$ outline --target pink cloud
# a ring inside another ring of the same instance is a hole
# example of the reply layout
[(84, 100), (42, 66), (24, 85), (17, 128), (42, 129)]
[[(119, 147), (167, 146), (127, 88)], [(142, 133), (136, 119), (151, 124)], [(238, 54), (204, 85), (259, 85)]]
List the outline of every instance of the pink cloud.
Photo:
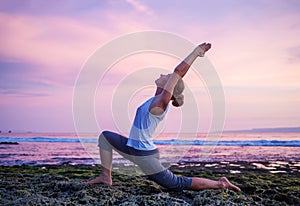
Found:
[(290, 15), (274, 17), (272, 20), (261, 18), (255, 19), (258, 23), (253, 26), (251, 22), (248, 22), (236, 16), (228, 17), (218, 27), (204, 28), (205, 32), (203, 33), (204, 39), (209, 39), (213, 42), (213, 47), (211, 51), (208, 55), (212, 61), (220, 75), (225, 85), (230, 86), (249, 86), (253, 85), (258, 86), (299, 86), (299, 82), (296, 78), (300, 76), (300, 71), (295, 69), (299, 63), (291, 64), (287, 64), (287, 60), (292, 56), (287, 52), (289, 48), (293, 48), (300, 43), (298, 36), (300, 32), (300, 25), (295, 26), (300, 15)]
[[(93, 10), (81, 19), (71, 18), (59, 16), (39, 16), (20, 14), (10, 14), (0, 13), (0, 28), (1, 32), (0, 47), (0, 57), (1, 61), (12, 62), (18, 62), (27, 66), (17, 77), (23, 80), (14, 91), (1, 88), (0, 92), (1, 98), (1, 113), (8, 117), (2, 125), (4, 128), (12, 129), (16, 128), (29, 130), (32, 128), (37, 128), (37, 130), (49, 131), (54, 130), (69, 131), (73, 130), (72, 111), (72, 103), (73, 85), (82, 66), (89, 56), (99, 47), (119, 35), (126, 33), (130, 30), (142, 29), (147, 27), (147, 25), (136, 20), (134, 14), (127, 14), (126, 12), (115, 15), (107, 11), (97, 11)], [(30, 86), (23, 85), (21, 84), (30, 82)], [(47, 85), (45, 88), (38, 85)], [(12, 75), (11, 79), (17, 81)], [(24, 118), (18, 118), (20, 114)], [(19, 105), (22, 99), (22, 106)], [(118, 21), (120, 17), (123, 21)]]
[(127, 0), (127, 2), (133, 6), (137, 11), (144, 13), (148, 15), (152, 15), (153, 13), (153, 11), (148, 7), (140, 2), (141, 1), (135, 0)]
[(300, 81), (299, 58), (295, 49), (299, 47), (300, 41), (298, 37), (300, 33), (299, 14), (295, 13), (277, 13), (268, 12), (268, 16), (253, 15), (251, 19), (245, 19), (241, 15), (235, 14), (224, 17), (223, 21), (216, 25), (202, 25), (198, 27), (192, 24), (187, 31), (192, 31), (187, 35), (197, 43), (199, 36), (206, 41), (212, 41), (213, 47), (207, 55), (215, 67), (220, 77), (225, 89), (227, 121), (226, 122), (226, 128), (243, 128), (264, 127), (274, 127), (282, 125), (295, 126), (299, 123), (299, 109), (298, 105), (300, 101), (299, 96)]
[(76, 21), (71, 19), (60, 17), (44, 17), (38, 18), (29, 16), (1, 14), (1, 29), (3, 32), (1, 40), (1, 55), (13, 59), (29, 62), (34, 64), (52, 67), (61, 66), (63, 65), (72, 66), (78, 65), (79, 62), (83, 61), (83, 56), (87, 56), (92, 44), (91, 39), (95, 40), (97, 34), (98, 39), (103, 38), (99, 30), (92, 27), (83, 27)]
[[(133, 16), (122, 14), (115, 18), (115, 15), (104, 12), (96, 14), (91, 11), (91, 17), (95, 16), (96, 20), (102, 17), (97, 26), (94, 19), (89, 23), (88, 19), (75, 19), (59, 16), (42, 16), (38, 18), (36, 16), (8, 14), (0, 13), (1, 39), (0, 56), (9, 60), (22, 61), (53, 68), (61, 69), (73, 69), (81, 65), (92, 52), (99, 46), (118, 34), (132, 29), (145, 28), (144, 25), (133, 20)], [(122, 21), (117, 21), (121, 15)], [(113, 28), (108, 28), (110, 24)]]
[[(98, 12), (92, 10), (89, 14), (81, 19), (77, 19), (59, 16), (40, 16), (38, 19), (36, 16), (17, 14), (10, 14), (0, 13), (0, 27), (1, 33), (0, 46), (0, 58), (4, 61), (20, 62), (32, 65), (35, 70), (26, 76), (27, 80), (31, 79), (37, 81), (58, 86), (69, 84), (75, 81), (76, 77), (84, 63), (93, 52), (99, 47), (109, 41), (112, 37), (117, 36), (125, 31), (141, 28), (147, 28), (144, 24), (135, 20), (134, 15), (124, 13), (116, 15), (104, 11)], [(121, 16), (122, 21), (118, 21)]]
[[(19, 62), (32, 66), (33, 70), (25, 68), (20, 78), (35, 83), (32, 87), (21, 87), (19, 95), (24, 95), (23, 107), (19, 106), (20, 96), (14, 95), (6, 95), (0, 92), (1, 97), (1, 110), (5, 110), (8, 115), (15, 116), (11, 124), (18, 120), (18, 113), (30, 116), (30, 114), (39, 113), (36, 117), (32, 117), (32, 128), (39, 118), (45, 119), (47, 114), (53, 123), (59, 117), (66, 115), (64, 122), (71, 121), (72, 86), (82, 66), (87, 59), (97, 48), (111, 40), (126, 33), (150, 29), (160, 29), (178, 34), (190, 39), (194, 42), (209, 41), (213, 42), (213, 48), (207, 55), (218, 72), (225, 89), (227, 104), (227, 112), (229, 128), (262, 125), (270, 124), (276, 119), (276, 124), (299, 123), (297, 104), (299, 103), (299, 80), (300, 76), (298, 48), (300, 44), (300, 36), (299, 14), (285, 11), (279, 12), (273, 12), (269, 10), (244, 14), (236, 12), (229, 12), (222, 16), (215, 13), (210, 16), (202, 17), (196, 10), (197, 6), (187, 12), (174, 10), (166, 11), (158, 6), (150, 7), (137, 0), (128, 0), (126, 4), (133, 6), (128, 10), (118, 7), (118, 11), (111, 7), (106, 9), (92, 8), (71, 17), (66, 15), (62, 16), (50, 12), (45, 15), (35, 15), (28, 13), (0, 13), (0, 57), (1, 61)], [(110, 86), (135, 69), (150, 65), (170, 68), (175, 66), (177, 62), (145, 55), (147, 56), (133, 56), (116, 66), (112, 71), (112, 77), (114, 81), (107, 81), (106, 87)], [(202, 89), (192, 77), (192, 73), (185, 79), (193, 86)], [(189, 14), (189, 18), (178, 16), (178, 12), (182, 14)], [(28, 122), (19, 120), (19, 125), (25, 124), (30, 127)], [(44, 88), (37, 86), (44, 84), (50, 87)], [(277, 88), (286, 88), (279, 92)], [(41, 110), (49, 113), (40, 114)], [(267, 90), (258, 92), (262, 88)], [(40, 97), (39, 94), (48, 94)]]

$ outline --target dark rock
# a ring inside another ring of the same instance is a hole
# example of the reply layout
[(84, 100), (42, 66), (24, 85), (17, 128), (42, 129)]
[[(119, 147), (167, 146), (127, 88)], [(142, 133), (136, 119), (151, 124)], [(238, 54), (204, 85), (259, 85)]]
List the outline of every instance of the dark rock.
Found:
[(18, 145), (20, 143), (16, 142), (0, 142), (0, 144), (5, 145), (3, 144), (8, 145)]

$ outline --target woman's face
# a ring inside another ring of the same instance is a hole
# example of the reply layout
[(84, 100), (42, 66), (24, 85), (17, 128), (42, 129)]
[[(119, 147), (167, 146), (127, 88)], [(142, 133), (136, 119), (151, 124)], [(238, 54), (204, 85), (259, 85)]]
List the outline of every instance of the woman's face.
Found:
[(170, 76), (170, 74), (166, 75), (161, 74), (159, 78), (155, 80), (155, 82), (157, 86), (158, 87), (159, 87), (163, 88), (167, 82)]

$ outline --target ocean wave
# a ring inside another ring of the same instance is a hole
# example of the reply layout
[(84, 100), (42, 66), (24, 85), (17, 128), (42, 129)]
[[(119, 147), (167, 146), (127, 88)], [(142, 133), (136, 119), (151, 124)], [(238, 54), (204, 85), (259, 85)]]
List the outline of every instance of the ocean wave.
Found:
[(161, 140), (153, 141), (157, 144), (166, 144), (187, 145), (193, 145), (214, 146), (300, 146), (300, 140), (285, 140), (287, 141), (279, 140), (228, 140), (214, 141), (194, 140), (179, 140), (173, 139), (171, 140)]
[[(259, 140), (224, 140), (216, 141), (194, 140), (187, 140), (172, 139), (168, 140), (154, 140), (154, 143), (158, 145), (174, 145), (172, 144), (181, 145), (192, 145), (215, 146), (296, 146), (296, 147), (300, 146), (300, 140), (263, 140), (265, 139)], [(12, 142), (10, 143), (17, 142), (47, 142), (52, 143), (50, 142), (73, 143), (78, 143), (82, 142), (87, 143), (97, 143), (98, 138), (71, 138), (49, 137), (33, 137), (29, 138), (17, 137), (0, 137), (0, 142)]]

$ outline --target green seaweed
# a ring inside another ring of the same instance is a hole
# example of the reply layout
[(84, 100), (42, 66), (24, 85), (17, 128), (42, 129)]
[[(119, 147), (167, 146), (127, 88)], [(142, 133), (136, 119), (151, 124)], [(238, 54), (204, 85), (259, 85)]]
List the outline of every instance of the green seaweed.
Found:
[[(126, 171), (131, 171), (126, 174), (118, 171), (113, 172), (113, 186), (95, 185), (87, 186), (82, 183), (100, 174), (101, 170), (101, 166), (81, 165), (59, 165), (37, 166), (0, 166), (0, 205), (300, 205), (300, 173), (290, 169), (287, 165), (285, 174), (273, 174), (266, 170), (254, 168), (251, 163), (243, 162), (238, 162), (234, 164), (244, 166), (238, 169), (242, 172), (234, 175), (227, 172), (234, 168), (218, 162), (216, 167), (205, 167), (205, 163), (198, 163), (196, 167), (191, 163), (181, 163), (170, 168), (173, 172), (179, 175), (204, 177), (213, 179), (217, 179), (223, 176), (227, 176), (230, 181), (240, 186), (243, 192), (239, 193), (228, 190), (183, 191), (179, 192), (165, 191), (160, 186), (135, 172), (135, 168), (121, 166)], [(265, 165), (270, 164), (265, 161)]]

